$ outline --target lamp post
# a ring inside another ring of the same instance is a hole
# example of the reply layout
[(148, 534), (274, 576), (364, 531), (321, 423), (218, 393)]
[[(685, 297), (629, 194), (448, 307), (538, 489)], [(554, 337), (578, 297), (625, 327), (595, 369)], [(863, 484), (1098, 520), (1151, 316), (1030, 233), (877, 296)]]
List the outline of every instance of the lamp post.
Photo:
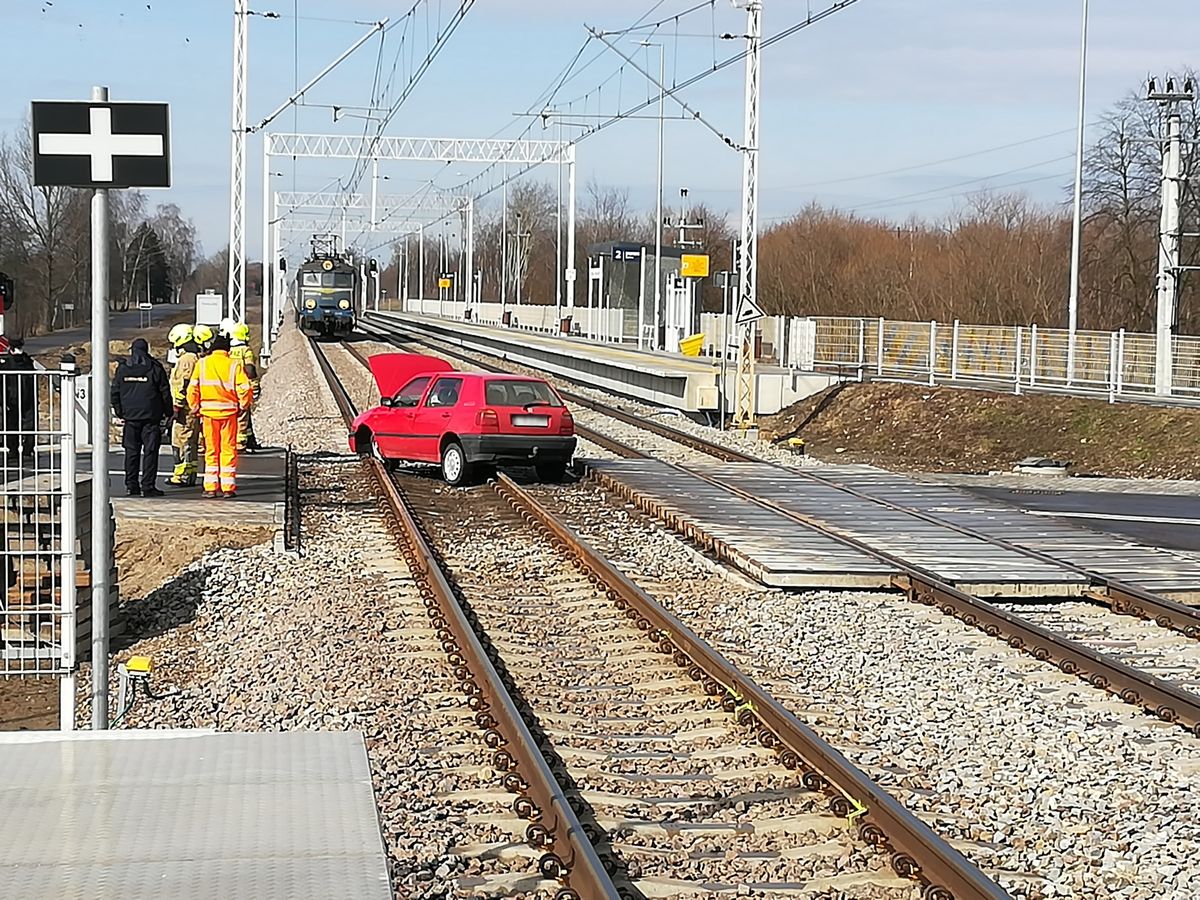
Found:
[(1072, 384), (1074, 378), (1077, 335), (1082, 225), (1082, 181), (1084, 146), (1087, 33), (1089, 0), (1083, 0), (1082, 13), (1076, 158), (1073, 216), (1071, 262), (1071, 278), (1068, 315), (1068, 340), (1066, 382), (1068, 386)]

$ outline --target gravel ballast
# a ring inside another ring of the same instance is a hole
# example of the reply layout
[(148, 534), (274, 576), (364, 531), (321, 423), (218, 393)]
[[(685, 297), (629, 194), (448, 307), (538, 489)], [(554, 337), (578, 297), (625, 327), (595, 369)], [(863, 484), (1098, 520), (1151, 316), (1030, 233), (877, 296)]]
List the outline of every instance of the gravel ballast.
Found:
[(1194, 790), (1200, 766), (1200, 741), (942, 614), (891, 595), (839, 593), (791, 594), (765, 589), (706, 560), (620, 501), (610, 503), (599, 490), (542, 489), (539, 493), (585, 537), (819, 731), (948, 839), (1019, 897), (1189, 898), (1200, 871), (1200, 799)]

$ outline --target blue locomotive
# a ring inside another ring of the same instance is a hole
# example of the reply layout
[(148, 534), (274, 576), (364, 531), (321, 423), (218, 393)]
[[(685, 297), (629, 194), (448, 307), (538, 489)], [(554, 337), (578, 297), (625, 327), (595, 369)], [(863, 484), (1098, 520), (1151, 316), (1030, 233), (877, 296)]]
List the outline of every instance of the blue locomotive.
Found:
[(310, 259), (298, 267), (296, 278), (296, 304), (297, 322), (303, 333), (314, 336), (341, 337), (350, 335), (354, 331), (357, 321), (356, 304), (360, 289), (360, 274), (355, 267), (334, 253), (331, 248), (320, 248), (315, 245)]

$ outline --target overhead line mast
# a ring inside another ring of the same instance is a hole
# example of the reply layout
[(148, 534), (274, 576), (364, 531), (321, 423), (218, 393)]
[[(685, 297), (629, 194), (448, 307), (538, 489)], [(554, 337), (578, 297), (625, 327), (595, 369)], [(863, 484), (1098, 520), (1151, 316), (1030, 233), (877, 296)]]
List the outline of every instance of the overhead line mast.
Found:
[(741, 217), (741, 236), (737, 262), (739, 291), (735, 323), (740, 330), (740, 337), (735, 391), (734, 426), (742, 428), (751, 427), (755, 421), (755, 335), (757, 319), (762, 315), (757, 303), (758, 150), (760, 133), (761, 27), (762, 0), (745, 0), (747, 15), (747, 41), (743, 153), (743, 175)]
[(248, 18), (247, 0), (235, 0), (234, 21), (232, 98), (230, 210), (227, 293), (226, 302), (231, 317), (238, 321), (245, 321), (245, 196), (247, 120)]

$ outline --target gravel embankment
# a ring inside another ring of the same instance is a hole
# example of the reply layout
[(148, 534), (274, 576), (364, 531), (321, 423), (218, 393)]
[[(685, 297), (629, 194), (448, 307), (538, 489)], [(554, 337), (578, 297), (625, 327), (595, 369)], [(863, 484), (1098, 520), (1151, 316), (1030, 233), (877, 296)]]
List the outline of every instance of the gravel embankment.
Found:
[(587, 486), (570, 489), (539, 488), (539, 495), (590, 541), (875, 778), (1018, 897), (1191, 898), (1200, 871), (1200, 741), (940, 613), (889, 595), (820, 592), (800, 595), (765, 589), (710, 563), (625, 504)]

